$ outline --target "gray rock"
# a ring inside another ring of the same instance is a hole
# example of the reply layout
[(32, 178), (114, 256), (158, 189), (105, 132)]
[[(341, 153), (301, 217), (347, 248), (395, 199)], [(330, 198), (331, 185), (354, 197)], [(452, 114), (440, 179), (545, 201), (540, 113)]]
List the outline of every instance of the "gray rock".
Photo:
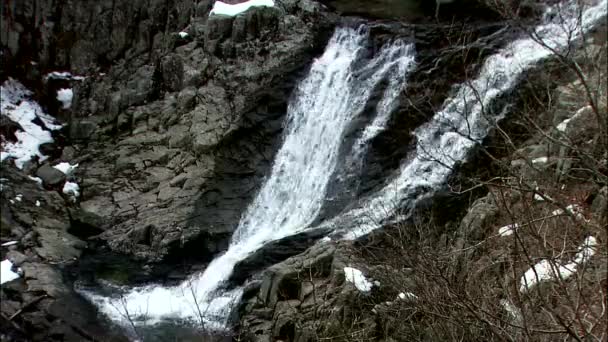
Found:
[(41, 178), (44, 184), (51, 186), (58, 186), (62, 184), (66, 179), (66, 175), (62, 172), (54, 168), (48, 163), (41, 166), (36, 172), (37, 177)]
[(196, 105), (196, 101), (197, 91), (195, 87), (189, 87), (182, 90), (179, 94), (177, 100), (177, 105), (181, 112), (188, 112), (192, 110)]
[(178, 54), (173, 54), (163, 58), (161, 63), (163, 83), (169, 90), (174, 91), (179, 91), (183, 88), (184, 72), (184, 64), (182, 59)]
[(34, 230), (38, 235), (38, 240), (40, 247), (35, 248), (37, 254), (46, 260), (57, 262), (72, 262), (78, 258), (81, 254), (83, 249), (86, 247), (86, 243), (80, 240), (74, 236), (64, 231), (41, 228), (34, 228)]
[(70, 293), (69, 289), (63, 282), (61, 273), (50, 265), (39, 263), (32, 263), (26, 262), (21, 267), (24, 273), (24, 278), (27, 284), (28, 291), (33, 292), (42, 291), (54, 297), (59, 297)]
[(458, 234), (461, 238), (466, 239), (470, 238), (477, 239), (484, 236), (486, 230), (497, 215), (499, 211), (491, 192), (488, 195), (475, 201), (461, 222), (459, 227)]

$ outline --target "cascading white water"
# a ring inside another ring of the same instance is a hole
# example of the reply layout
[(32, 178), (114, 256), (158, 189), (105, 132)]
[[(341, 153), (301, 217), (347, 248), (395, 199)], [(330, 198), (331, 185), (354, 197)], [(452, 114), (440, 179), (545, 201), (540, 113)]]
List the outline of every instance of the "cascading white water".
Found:
[(543, 19), (544, 23), (536, 27), (532, 35), (516, 40), (485, 60), (477, 78), (459, 86), (453, 97), (446, 100), (441, 109), (429, 122), (416, 129), (415, 134), (417, 140), (413, 157), (403, 164), (397, 175), (384, 187), (376, 193), (361, 201), (360, 205), (348, 212), (322, 224), (321, 227), (353, 227), (335, 232), (347, 239), (354, 239), (370, 232), (387, 223), (386, 219), (396, 214), (404, 199), (408, 199), (412, 202), (429, 195), (444, 184), (456, 163), (465, 161), (472, 148), (479, 146), (496, 122), (502, 119), (506, 112), (492, 113), (487, 109), (496, 98), (514, 87), (521, 75), (542, 60), (559, 51), (567, 49), (568, 45), (578, 40), (601, 19), (606, 17), (607, 0), (598, 0), (591, 6), (581, 8), (578, 1), (570, 1), (547, 8)]
[(221, 287), (231, 274), (235, 265), (268, 242), (292, 235), (307, 228), (317, 216), (324, 202), (328, 183), (336, 167), (341, 144), (347, 127), (363, 110), (377, 84), (388, 77), (389, 84), (379, 105), (377, 116), (372, 124), (374, 129), (363, 133), (361, 145), (367, 142), (386, 124), (395, 99), (405, 84), (407, 75), (414, 67), (414, 46), (397, 41), (383, 47), (372, 60), (359, 67), (368, 37), (366, 29), (339, 28), (331, 39), (323, 55), (314, 62), (308, 75), (299, 85), (288, 108), (287, 120), (283, 144), (278, 152), (270, 174), (257, 195), (243, 215), (227, 251), (212, 262), (204, 272), (175, 287), (148, 286), (134, 289), (120, 298), (107, 298), (88, 292), (84, 294), (100, 306), (101, 310), (116, 320), (122, 320), (128, 315), (131, 321), (141, 320), (150, 323), (165, 318), (178, 318), (195, 320), (211, 328), (221, 328), (225, 325), (233, 303), (241, 298), (241, 289), (227, 291)]

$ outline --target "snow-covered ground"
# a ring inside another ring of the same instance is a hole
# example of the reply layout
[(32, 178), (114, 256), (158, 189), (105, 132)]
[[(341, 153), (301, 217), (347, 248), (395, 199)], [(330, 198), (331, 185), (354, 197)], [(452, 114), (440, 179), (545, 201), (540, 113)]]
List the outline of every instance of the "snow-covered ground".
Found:
[[(1, 115), (7, 116), (10, 120), (19, 124), (23, 128), (15, 133), (18, 142), (3, 142), (0, 153), (0, 162), (10, 157), (15, 159), (15, 165), (21, 169), (25, 163), (35, 156), (39, 157), (41, 161), (47, 159), (39, 150), (40, 145), (53, 142), (50, 130), (56, 130), (62, 127), (55, 123), (53, 118), (44, 112), (38, 103), (31, 99), (32, 92), (27, 89), (19, 82), (9, 77), (0, 87), (0, 109)], [(33, 122), (37, 118), (41, 120), (48, 130)]]
[(228, 4), (221, 1), (216, 1), (213, 6), (210, 15), (220, 15), (235, 16), (246, 11), (252, 7), (274, 7), (274, 0), (250, 0), (248, 1), (236, 4)]

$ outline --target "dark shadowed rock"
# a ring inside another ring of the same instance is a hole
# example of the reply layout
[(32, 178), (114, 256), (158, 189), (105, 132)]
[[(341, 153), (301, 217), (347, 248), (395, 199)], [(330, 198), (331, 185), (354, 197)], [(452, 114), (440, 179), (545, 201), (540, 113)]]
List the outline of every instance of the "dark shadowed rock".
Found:
[(326, 235), (330, 231), (326, 230), (314, 230), (316, 231), (306, 232), (268, 243), (245, 259), (237, 263), (234, 268), (234, 271), (229, 279), (232, 284), (239, 285), (255, 273), (267, 268), (293, 256), (302, 253), (314, 244), (319, 239)]
[(36, 176), (42, 179), (43, 183), (49, 186), (53, 187), (58, 186), (66, 180), (66, 175), (62, 172), (52, 167), (50, 164), (46, 163), (39, 168), (36, 172)]

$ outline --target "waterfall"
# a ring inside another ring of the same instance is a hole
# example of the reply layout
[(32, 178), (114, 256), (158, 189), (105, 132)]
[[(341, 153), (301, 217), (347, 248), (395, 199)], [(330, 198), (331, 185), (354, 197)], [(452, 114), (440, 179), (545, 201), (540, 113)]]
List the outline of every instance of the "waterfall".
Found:
[(109, 298), (88, 292), (84, 294), (97, 304), (101, 310), (115, 320), (121, 321), (128, 315), (131, 321), (150, 324), (165, 319), (186, 319), (202, 324), (208, 328), (224, 328), (234, 302), (240, 300), (242, 289), (227, 290), (222, 286), (230, 276), (235, 265), (268, 242), (292, 235), (308, 228), (320, 212), (325, 199), (328, 184), (335, 170), (346, 130), (350, 123), (362, 113), (376, 85), (388, 78), (388, 86), (384, 92), (371, 125), (362, 132), (357, 144), (360, 155), (364, 145), (386, 126), (398, 94), (405, 86), (408, 73), (415, 68), (413, 45), (398, 41), (387, 43), (371, 60), (365, 60), (368, 32), (364, 26), (358, 29), (342, 28), (337, 29), (322, 56), (314, 61), (307, 77), (301, 81), (294, 93), (288, 107), (282, 147), (278, 151), (271, 171), (255, 198), (243, 214), (227, 251), (211, 262), (205, 271), (174, 287), (149, 286), (132, 289), (119, 298)]
[(446, 100), (440, 109), (429, 122), (416, 129), (415, 134), (417, 141), (409, 159), (402, 165), (397, 175), (376, 193), (362, 200), (356, 208), (327, 222), (323, 223), (320, 227), (354, 227), (337, 231), (336, 234), (350, 240), (360, 237), (388, 223), (386, 220), (397, 214), (401, 220), (409, 213), (399, 215), (398, 210), (405, 207), (411, 208), (417, 200), (429, 196), (444, 184), (455, 166), (466, 159), (473, 148), (480, 145), (488, 133), (505, 114), (505, 110), (494, 113), (489, 109), (495, 99), (513, 88), (526, 70), (528, 70), (557, 51), (565, 51), (571, 43), (581, 39), (585, 33), (596, 25), (598, 21), (606, 16), (607, 0), (599, 0), (595, 5), (584, 8), (581, 12), (577, 1), (570, 1), (547, 8), (543, 18), (544, 23), (536, 27), (532, 34), (512, 42), (486, 59), (477, 77), (459, 86), (452, 97)]
[[(110, 298), (87, 292), (86, 296), (99, 305), (102, 311), (117, 321), (124, 320), (128, 312), (131, 321), (151, 323), (170, 318), (190, 320), (211, 328), (224, 328), (233, 304), (240, 301), (242, 289), (226, 290), (223, 286), (237, 263), (271, 241), (321, 227), (337, 228), (335, 235), (352, 239), (368, 233), (396, 216), (399, 208), (411, 207), (420, 199), (430, 195), (442, 186), (457, 164), (466, 160), (473, 149), (480, 144), (495, 124), (504, 117), (505, 111), (488, 111), (497, 98), (513, 89), (524, 73), (557, 51), (566, 49), (573, 39), (579, 39), (605, 15), (607, 0), (599, 0), (592, 6), (585, 8), (579, 19), (577, 1), (573, 0), (547, 8), (542, 24), (536, 27), (533, 35), (517, 39), (486, 59), (476, 77), (458, 86), (432, 119), (414, 131), (416, 139), (408, 158), (382, 189), (360, 200), (355, 207), (316, 227), (309, 227), (320, 212), (330, 180), (336, 169), (340, 150), (348, 125), (360, 116), (375, 86), (384, 80), (389, 81), (376, 108), (376, 115), (356, 139), (350, 150), (356, 165), (372, 139), (385, 128), (409, 73), (414, 67), (414, 50), (412, 46), (398, 41), (386, 45), (372, 58), (361, 63), (366, 51), (367, 33), (365, 29), (339, 28), (335, 33), (322, 56), (314, 61), (307, 77), (299, 84), (288, 107), (283, 144), (276, 156), (271, 172), (252, 202), (243, 214), (227, 251), (215, 259), (202, 274), (195, 275), (180, 285), (173, 287), (150, 286), (131, 289), (119, 298)], [(545, 46), (538, 43), (539, 38), (545, 42)]]

